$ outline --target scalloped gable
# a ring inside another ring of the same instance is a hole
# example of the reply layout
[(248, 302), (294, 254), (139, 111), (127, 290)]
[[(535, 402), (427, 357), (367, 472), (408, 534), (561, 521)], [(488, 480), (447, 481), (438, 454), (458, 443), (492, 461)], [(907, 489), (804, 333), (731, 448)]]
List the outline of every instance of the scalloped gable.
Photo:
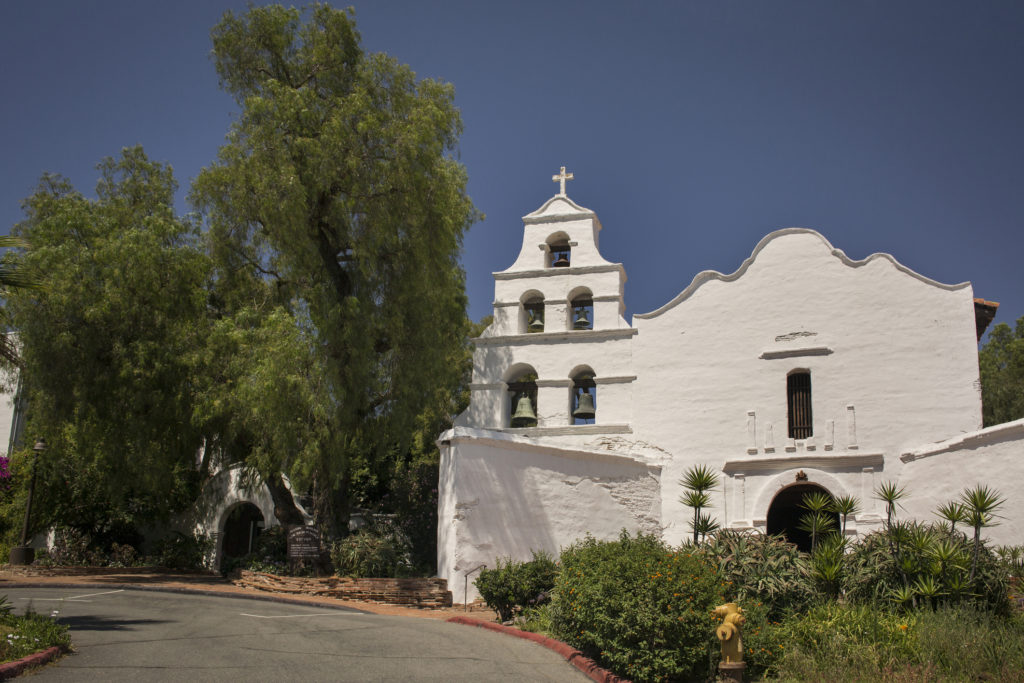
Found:
[(944, 290), (952, 291), (971, 286), (969, 281), (953, 284), (944, 284), (924, 276), (903, 265), (888, 253), (874, 253), (862, 260), (852, 260), (841, 250), (836, 248), (821, 234), (814, 230), (803, 228), (786, 228), (769, 233), (757, 245), (750, 256), (732, 273), (727, 275), (711, 270), (701, 272), (696, 275), (689, 286), (669, 302), (655, 310), (647, 313), (633, 315), (637, 319), (651, 319), (665, 313), (690, 297), (705, 283), (711, 280), (719, 280), (725, 282), (731, 282), (740, 278), (754, 262), (760, 253), (773, 241), (793, 235), (812, 235), (820, 240), (824, 248), (844, 264), (853, 268), (859, 268), (879, 259), (886, 260), (897, 270), (922, 282)]
[(590, 217), (596, 219), (596, 214), (592, 210), (579, 206), (567, 196), (561, 195), (555, 195), (549, 199), (538, 209), (522, 218), (523, 222), (527, 224), (547, 222), (552, 220), (579, 219)]

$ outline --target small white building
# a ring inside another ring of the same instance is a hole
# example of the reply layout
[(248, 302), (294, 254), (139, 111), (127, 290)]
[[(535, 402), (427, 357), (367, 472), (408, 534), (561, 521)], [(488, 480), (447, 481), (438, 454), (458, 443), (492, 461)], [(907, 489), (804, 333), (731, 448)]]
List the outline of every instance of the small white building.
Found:
[[(625, 268), (602, 257), (597, 240), (602, 227), (595, 213), (574, 203), (566, 194), (563, 167), (560, 192), (524, 218), (523, 247), (511, 267), (495, 274), (494, 321), (476, 342), (470, 406), (440, 438), (438, 573), (453, 586), (462, 585), (464, 573), (502, 557), (528, 560), (533, 550), (557, 551), (581, 537), (614, 538), (624, 529), (658, 534), (675, 545), (689, 537), (692, 511), (681, 503), (681, 478), (692, 465), (709, 465), (721, 478), (710, 511), (722, 526), (776, 533), (791, 528), (803, 494), (815, 490), (860, 498), (861, 512), (848, 522), (847, 532), (856, 536), (880, 527), (883, 509), (873, 490), (889, 480), (907, 488), (902, 516), (931, 519), (936, 507), (979, 482), (1009, 495), (1024, 475), (1024, 420), (982, 430), (977, 344), (997, 305), (974, 298), (970, 283), (941, 284), (910, 270), (885, 253), (854, 261), (813, 230), (790, 228), (768, 234), (733, 274), (703, 271), (673, 300), (652, 312), (623, 319)], [(998, 543), (1024, 543), (1024, 532), (1009, 523), (985, 531)], [(1024, 518), (1024, 496), (1010, 496), (1001, 513), (1011, 519)]]

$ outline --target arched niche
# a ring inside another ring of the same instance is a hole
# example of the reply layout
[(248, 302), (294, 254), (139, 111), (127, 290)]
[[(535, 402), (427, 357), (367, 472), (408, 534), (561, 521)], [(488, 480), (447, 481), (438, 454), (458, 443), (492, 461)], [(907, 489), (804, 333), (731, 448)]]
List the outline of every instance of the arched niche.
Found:
[(533, 367), (526, 364), (515, 364), (505, 374), (505, 382), (508, 388), (507, 393), (507, 404), (505, 412), (507, 425), (514, 428), (531, 427), (537, 426), (538, 396), (536, 381), (538, 377)]
[(519, 333), (536, 333), (545, 331), (545, 306), (543, 293), (537, 290), (529, 290), (520, 297)]
[(571, 291), (567, 298), (569, 303), (567, 324), (569, 330), (585, 330), (594, 329), (594, 314), (593, 295), (590, 289), (586, 287), (577, 287)]
[(567, 267), (571, 265), (571, 248), (568, 234), (562, 231), (558, 231), (549, 236), (545, 242), (547, 246), (547, 267)]
[(242, 557), (252, 552), (256, 538), (266, 523), (262, 512), (254, 503), (243, 501), (236, 504), (227, 510), (222, 522), (220, 533), (222, 538), (221, 559)]
[(596, 424), (597, 393), (595, 378), (595, 373), (588, 365), (576, 366), (570, 375), (571, 383), (569, 401), (569, 420), (571, 425)]

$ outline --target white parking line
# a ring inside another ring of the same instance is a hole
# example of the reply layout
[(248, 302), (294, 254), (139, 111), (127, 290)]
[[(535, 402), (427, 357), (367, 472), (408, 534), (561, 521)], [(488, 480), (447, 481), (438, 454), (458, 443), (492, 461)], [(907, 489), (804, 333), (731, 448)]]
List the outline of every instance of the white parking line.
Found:
[(87, 594), (76, 596), (57, 598), (19, 598), (23, 601), (36, 601), (40, 602), (45, 601), (56, 601), (61, 602), (65, 601), (84, 602), (94, 602), (90, 600), (84, 600), (81, 598), (85, 598), (124, 592), (124, 588), (123, 589), (115, 590), (97, 593)]
[(92, 597), (117, 593), (124, 592), (124, 589), (115, 590), (97, 593), (88, 594), (77, 596), (70, 597), (69, 600), (74, 600), (82, 598)]
[(363, 613), (357, 612), (346, 613), (336, 612), (324, 613), (280, 615), (260, 615), (244, 613), (240, 613), (240, 615), (254, 618), (271, 619), (296, 618), (318, 616), (336, 616), (341, 614), (350, 615), (360, 615)]

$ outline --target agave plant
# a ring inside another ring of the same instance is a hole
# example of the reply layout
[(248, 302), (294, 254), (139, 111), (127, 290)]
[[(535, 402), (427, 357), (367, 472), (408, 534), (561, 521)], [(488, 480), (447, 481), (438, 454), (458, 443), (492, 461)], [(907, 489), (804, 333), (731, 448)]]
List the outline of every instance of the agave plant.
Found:
[(928, 575), (923, 575), (916, 578), (912, 587), (913, 592), (918, 595), (927, 600), (929, 605), (934, 608), (937, 598), (943, 594), (941, 584), (934, 576)]
[(807, 557), (781, 536), (770, 536), (747, 530), (722, 529), (713, 534), (702, 549), (717, 566), (723, 579), (729, 582), (730, 592), (729, 598), (738, 601), (754, 597), (768, 606), (771, 611), (780, 614), (786, 610), (804, 608), (814, 596), (807, 588), (808, 564)]
[(901, 606), (911, 605), (915, 604), (915, 592), (913, 588), (906, 585), (894, 587), (889, 593), (888, 597)]
[(706, 507), (710, 507), (711, 501), (710, 491), (717, 487), (719, 482), (718, 475), (708, 465), (697, 465), (690, 468), (679, 482), (686, 491), (679, 499), (683, 504), (693, 509), (694, 513), (693, 519), (690, 525), (693, 532), (693, 543), (697, 544), (699, 540), (719, 527), (711, 520), (709, 515), (701, 515), (701, 510)]

